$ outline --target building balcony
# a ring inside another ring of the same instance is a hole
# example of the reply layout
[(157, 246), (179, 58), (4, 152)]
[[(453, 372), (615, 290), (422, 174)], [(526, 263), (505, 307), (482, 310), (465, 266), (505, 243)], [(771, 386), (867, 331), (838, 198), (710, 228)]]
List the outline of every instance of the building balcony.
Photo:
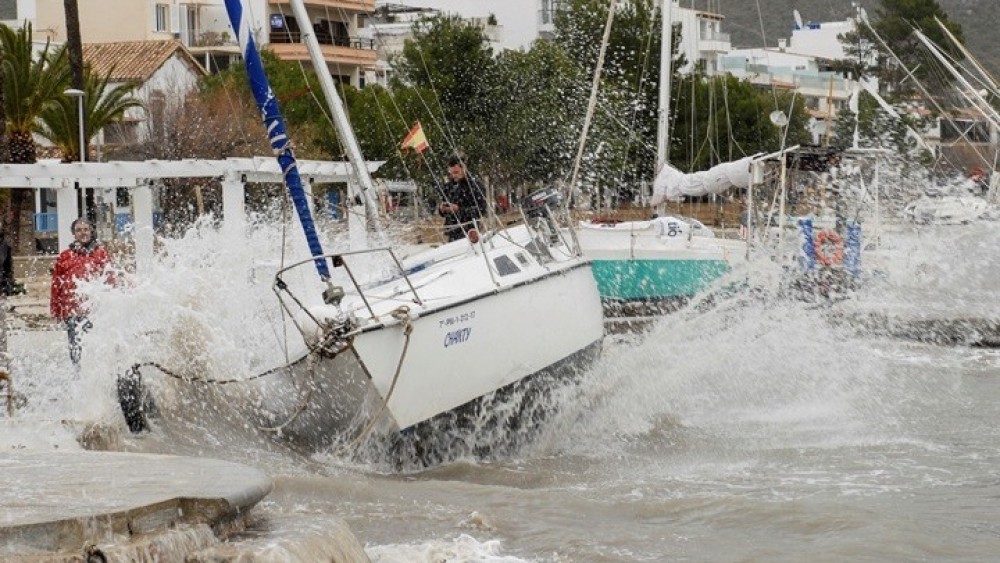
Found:
[[(338, 10), (349, 12), (369, 14), (375, 12), (375, 0), (305, 0), (305, 4), (307, 8)], [(273, 6), (290, 4), (290, 0), (269, 0), (269, 4)], [(290, 14), (290, 9), (285, 11)]]
[[(336, 42), (320, 42), (321, 50), (325, 61), (330, 64), (351, 65), (362, 67), (371, 67), (377, 62), (377, 53), (375, 49), (373, 40), (363, 40), (355, 38), (341, 38)], [(274, 35), (297, 36), (297, 33), (283, 33), (281, 34), (272, 34), (272, 41), (269, 48), (279, 59), (289, 61), (310, 61), (310, 55), (304, 44), (287, 40), (278, 42), (274, 41)]]
[[(326, 31), (316, 30), (314, 33), (318, 43), (322, 46), (330, 46), (361, 50), (375, 51), (377, 47), (374, 39), (364, 39), (341, 35), (334, 35)], [(272, 46), (272, 50), (280, 44), (298, 44), (302, 43), (302, 33), (299, 31), (272, 31), (269, 35), (269, 42)]]
[(702, 32), (699, 36), (697, 47), (699, 51), (707, 53), (728, 53), (731, 49), (730, 35), (726, 33), (706, 32)]
[(194, 28), (177, 34), (181, 42), (190, 49), (195, 48), (232, 47), (238, 47), (238, 43), (232, 33), (225, 31), (205, 30)]
[(702, 31), (699, 35), (699, 41), (714, 41), (727, 43), (731, 43), (730, 34), (726, 33), (709, 31)]

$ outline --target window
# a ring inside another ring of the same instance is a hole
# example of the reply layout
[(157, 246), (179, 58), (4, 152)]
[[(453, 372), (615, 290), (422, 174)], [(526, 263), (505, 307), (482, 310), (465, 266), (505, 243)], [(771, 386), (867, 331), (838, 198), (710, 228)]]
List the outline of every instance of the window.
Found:
[(169, 31), (169, 6), (165, 4), (155, 4), (155, 31), (162, 32)]
[(0, 20), (18, 20), (17, 11), (17, 0), (0, 0)]

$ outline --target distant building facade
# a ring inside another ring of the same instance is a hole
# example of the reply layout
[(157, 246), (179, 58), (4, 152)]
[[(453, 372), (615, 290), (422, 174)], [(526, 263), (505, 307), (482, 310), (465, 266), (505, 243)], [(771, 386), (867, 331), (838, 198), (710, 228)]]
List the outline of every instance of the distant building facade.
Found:
[[(392, 2), (379, 1), (375, 11), (371, 16), (362, 35), (366, 40), (370, 40), (375, 47), (378, 55), (376, 63), (368, 69), (362, 84), (379, 84), (387, 86), (393, 75), (392, 60), (401, 54), (407, 40), (413, 39), (413, 28), (422, 21), (443, 15), (441, 11), (429, 8), (411, 6)], [(482, 29), (493, 52), (498, 54), (502, 48), (501, 43), (503, 28), (487, 17), (464, 18), (463, 20)]]
[[(84, 43), (172, 40), (180, 41), (208, 71), (215, 72), (241, 60), (223, 0), (81, 0), (79, 4), (81, 32)], [(374, 12), (376, 0), (305, 0), (310, 22), (297, 22), (286, 0), (244, 0), (244, 8), (249, 20), (249, 27), (259, 45), (269, 47), (280, 59), (311, 64), (304, 44), (300, 43), (302, 29), (307, 27), (315, 32), (326, 62), (335, 79), (359, 86), (365, 71), (375, 64), (377, 56), (374, 43), (361, 37), (366, 18)], [(19, 26), (25, 21), (32, 22), (36, 39), (64, 43), (66, 35), (63, 0), (0, 0), (0, 22)]]
[[(679, 0), (670, 0), (672, 4), (671, 9), (671, 19), (674, 24), (680, 24), (679, 52), (684, 54), (687, 63), (679, 72), (688, 73), (700, 67), (710, 76), (718, 73), (718, 54), (729, 51), (731, 44), (729, 35), (722, 32), (721, 28), (724, 16), (720, 13), (680, 6)], [(567, 3), (563, 0), (537, 0), (539, 39), (551, 40), (556, 32), (555, 23), (560, 11), (567, 8)]]

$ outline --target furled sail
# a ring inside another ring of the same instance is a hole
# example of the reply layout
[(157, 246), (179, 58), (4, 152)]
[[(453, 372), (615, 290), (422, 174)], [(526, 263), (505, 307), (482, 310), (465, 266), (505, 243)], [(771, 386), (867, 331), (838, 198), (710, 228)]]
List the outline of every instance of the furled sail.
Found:
[(668, 164), (663, 167), (655, 179), (653, 185), (653, 192), (650, 203), (655, 206), (668, 200), (677, 200), (684, 196), (700, 196), (720, 193), (732, 187), (747, 187), (750, 181), (753, 157), (746, 157), (736, 161), (716, 165), (708, 170), (692, 173), (684, 173)]

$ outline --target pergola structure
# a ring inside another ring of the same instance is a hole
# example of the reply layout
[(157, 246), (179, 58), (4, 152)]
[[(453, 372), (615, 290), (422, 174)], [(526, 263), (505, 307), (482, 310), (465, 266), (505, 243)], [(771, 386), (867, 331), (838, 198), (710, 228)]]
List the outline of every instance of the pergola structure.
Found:
[[(0, 188), (29, 189), (44, 188), (56, 190), (57, 219), (59, 248), (66, 248), (72, 241), (71, 222), (80, 216), (76, 188), (126, 188), (130, 190), (133, 208), (136, 267), (140, 272), (150, 264), (153, 256), (153, 208), (152, 187), (162, 180), (170, 178), (215, 178), (221, 181), (223, 198), (223, 229), (232, 235), (242, 235), (246, 228), (246, 220), (244, 192), (246, 183), (282, 183), (284, 176), (273, 156), (216, 160), (187, 159), (176, 161), (157, 160), (84, 163), (43, 162), (34, 164), (0, 164)], [(312, 184), (354, 182), (347, 162), (299, 160), (298, 167), (306, 192), (311, 193)], [(384, 162), (368, 162), (369, 172), (377, 170)]]

